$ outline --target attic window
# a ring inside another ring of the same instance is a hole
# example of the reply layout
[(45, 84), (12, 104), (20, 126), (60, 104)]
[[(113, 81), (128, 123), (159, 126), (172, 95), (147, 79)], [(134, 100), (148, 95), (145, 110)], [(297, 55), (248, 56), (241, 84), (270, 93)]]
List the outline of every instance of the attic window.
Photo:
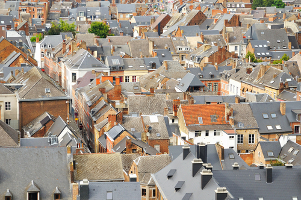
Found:
[(267, 153), (269, 157), (274, 157), (273, 151), (268, 151)]
[(260, 174), (255, 174), (255, 179), (256, 181), (260, 181)]
[(274, 113), (272, 113), (271, 116), (272, 118), (276, 118), (276, 114)]
[(50, 88), (45, 88), (45, 93), (50, 93)]
[(294, 158), (290, 159), (288, 162), (290, 165), (293, 161), (294, 163)]
[(211, 119), (211, 122), (217, 122), (217, 117), (219, 116), (215, 115), (210, 115)]
[(273, 127), (271, 126), (267, 126), (268, 131), (269, 130), (273, 130)]
[(234, 159), (235, 158), (233, 153), (229, 154), (229, 159)]
[(293, 154), (293, 155), (297, 155), (299, 151), (300, 150), (295, 150)]
[(264, 32), (261, 32), (261, 34), (264, 34)]
[(239, 128), (243, 128), (244, 126), (245, 125), (241, 122), (238, 123)]
[(202, 117), (198, 117), (199, 124), (203, 124), (203, 122)]
[(259, 45), (259, 47), (262, 47), (262, 45)]
[(281, 126), (280, 125), (276, 125), (276, 129), (279, 130), (281, 130)]
[(292, 147), (287, 151), (290, 153), (295, 149)]
[(267, 45), (262, 45), (265, 47), (267, 47)]
[(277, 43), (280, 43), (280, 40), (277, 40)]
[(268, 114), (264, 113), (263, 112), (263, 117), (264, 119), (268, 119), (269, 118)]
[(134, 66), (129, 66), (127, 67), (132, 68)]
[(255, 48), (259, 47), (257, 46), (259, 45), (254, 45)]

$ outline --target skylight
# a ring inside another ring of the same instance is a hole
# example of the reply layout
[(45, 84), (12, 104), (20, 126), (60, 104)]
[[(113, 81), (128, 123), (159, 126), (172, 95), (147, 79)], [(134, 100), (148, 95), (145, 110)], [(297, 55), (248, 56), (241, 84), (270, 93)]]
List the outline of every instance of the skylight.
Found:
[(272, 118), (276, 118), (276, 114), (274, 113), (272, 113), (271, 116)]
[(299, 151), (300, 150), (295, 150), (293, 154), (293, 155), (297, 155)]
[(234, 159), (234, 157), (235, 159), (234, 154), (230, 153), (232, 154), (229, 154), (229, 159)]
[(199, 124), (203, 124), (203, 122), (202, 117), (198, 117)]
[(260, 181), (260, 174), (255, 174), (255, 180)]
[(264, 113), (263, 112), (263, 117), (264, 119), (268, 119), (269, 118), (268, 114)]
[(295, 149), (292, 147), (287, 151), (290, 153)]
[(271, 126), (267, 126), (268, 131), (269, 130), (273, 130), (273, 127)]
[(281, 130), (281, 126), (280, 125), (276, 125), (276, 129)]
[(269, 157), (273, 157), (274, 155), (272, 151), (269, 151), (267, 152)]

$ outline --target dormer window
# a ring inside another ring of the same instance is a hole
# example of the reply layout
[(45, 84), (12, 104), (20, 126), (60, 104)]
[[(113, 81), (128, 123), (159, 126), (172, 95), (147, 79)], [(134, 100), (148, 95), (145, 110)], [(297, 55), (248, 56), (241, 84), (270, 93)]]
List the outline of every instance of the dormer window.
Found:
[(7, 189), (7, 191), (5, 195), (5, 200), (12, 200), (12, 195), (9, 189)]
[(54, 200), (61, 199), (61, 192), (58, 188), (57, 186), (54, 193)]
[(39, 195), (40, 196), (39, 194), (40, 190), (35, 184), (33, 180), (32, 180), (28, 187), (27, 194), (27, 200), (38, 200), (40, 199)]

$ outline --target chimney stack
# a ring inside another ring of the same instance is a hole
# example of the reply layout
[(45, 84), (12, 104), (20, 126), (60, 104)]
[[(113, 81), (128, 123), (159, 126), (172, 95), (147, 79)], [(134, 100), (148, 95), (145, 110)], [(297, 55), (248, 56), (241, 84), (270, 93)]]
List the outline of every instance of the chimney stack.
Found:
[(212, 170), (203, 169), (201, 173), (201, 189), (204, 189), (207, 184), (211, 179), (213, 175), (214, 174), (210, 171)]
[(154, 94), (154, 87), (151, 87), (150, 89), (150, 93), (153, 94)]
[(198, 145), (199, 149), (199, 158), (202, 159), (203, 162), (206, 163), (207, 163), (207, 145), (202, 143)]
[(266, 175), (267, 183), (272, 183), (272, 167), (269, 163), (266, 168)]
[(168, 70), (168, 66), (167, 61), (163, 61), (163, 64), (165, 68), (165, 70)]
[(178, 109), (180, 105), (181, 101), (180, 103), (180, 99), (174, 99), (173, 102), (173, 116), (176, 117), (177, 115)]
[(190, 152), (190, 149), (188, 144), (186, 144), (182, 147), (183, 151), (183, 160), (185, 160), (185, 159)]
[(89, 198), (89, 183), (88, 179), (83, 179), (83, 181), (80, 181), (80, 190), (79, 195), (80, 193), (80, 200), (88, 200)]
[(233, 170), (239, 170), (239, 164), (236, 162), (234, 162), (233, 166), (232, 164)]
[(260, 163), (258, 167), (260, 169), (264, 169), (264, 167), (263, 163)]
[(200, 37), (201, 37), (201, 41), (204, 42), (204, 37), (203, 32), (201, 32)]
[(131, 174), (129, 175), (130, 181), (128, 182), (137, 182), (137, 175), (135, 174)]
[(227, 192), (226, 187), (220, 187), (222, 188), (217, 188), (217, 190), (215, 190), (215, 200), (224, 200), (226, 199), (228, 195), (228, 190)]
[(193, 159), (192, 164), (192, 176), (193, 178), (202, 167), (203, 165), (203, 163), (201, 159)]
[(286, 103), (284, 102), (280, 102), (280, 113), (283, 115), (285, 115), (286, 111)]
[(289, 169), (293, 168), (293, 164), (287, 164), (289, 163), (285, 164), (285, 168)]
[(212, 167), (211, 163), (204, 163), (203, 165), (205, 169), (210, 170), (212, 171), (213, 169), (213, 165)]

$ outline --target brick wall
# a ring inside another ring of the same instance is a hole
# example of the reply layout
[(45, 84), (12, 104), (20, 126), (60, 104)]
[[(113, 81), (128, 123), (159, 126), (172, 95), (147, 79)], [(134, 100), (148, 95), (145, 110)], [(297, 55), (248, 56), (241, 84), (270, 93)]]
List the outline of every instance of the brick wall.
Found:
[(198, 25), (202, 24), (207, 18), (204, 14), (203, 12), (199, 11), (190, 21), (187, 25), (187, 26)]
[(225, 27), (236, 27), (241, 25), (241, 22), (239, 20), (239, 15), (235, 15), (228, 21), (229, 20), (225, 20), (225, 24), (224, 22)]
[(78, 183), (73, 183), (72, 186), (72, 200), (77, 200), (78, 190)]
[(240, 157), (249, 165), (251, 165), (253, 162), (253, 154), (249, 153), (250, 154), (240, 154)]
[(20, 109), (19, 116), (19, 125), (21, 133), (23, 133), (22, 128), (22, 127), (26, 125), (37, 117), (41, 115), (46, 111), (55, 117), (61, 116), (63, 120), (67, 121), (66, 120), (68, 116), (69, 119), (69, 103), (66, 103), (66, 100), (55, 100), (49, 101), (51, 100), (47, 101), (27, 101), (19, 102), (19, 111)]
[(169, 145), (169, 139), (158, 139), (154, 140), (148, 140), (148, 144), (153, 147), (156, 145), (160, 145), (160, 149), (161, 153), (167, 153), (168, 155), (169, 151), (168, 147)]

